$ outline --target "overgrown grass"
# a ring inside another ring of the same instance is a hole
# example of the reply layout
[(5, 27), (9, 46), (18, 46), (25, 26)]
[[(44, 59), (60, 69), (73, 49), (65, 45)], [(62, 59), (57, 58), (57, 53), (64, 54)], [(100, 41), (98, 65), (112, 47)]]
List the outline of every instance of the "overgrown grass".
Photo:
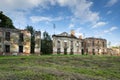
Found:
[(81, 55), (48, 55), (36, 56), (33, 55), (29, 56), (0, 56), (0, 80), (107, 80), (105, 79), (112, 80), (119, 80), (120, 78), (120, 57), (118, 56), (99, 56)]

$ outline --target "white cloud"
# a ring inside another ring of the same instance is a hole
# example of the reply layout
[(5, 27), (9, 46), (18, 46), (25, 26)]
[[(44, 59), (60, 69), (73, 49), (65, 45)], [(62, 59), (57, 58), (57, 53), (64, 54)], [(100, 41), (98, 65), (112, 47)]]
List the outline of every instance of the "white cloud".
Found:
[(15, 9), (26, 10), (33, 9), (35, 7), (39, 7), (37, 6), (42, 7), (44, 8), (47, 4), (48, 1), (46, 0), (0, 0), (1, 1), (0, 6), (0, 7), (4, 9), (15, 10)]
[(104, 26), (108, 23), (104, 22), (99, 22), (95, 24), (95, 26), (94, 24), (92, 28), (97, 28), (103, 26)]
[(0, 0), (0, 11), (3, 11), (4, 14), (10, 17), (13, 21), (14, 25), (18, 28), (23, 28), (27, 25), (28, 19), (27, 15), (31, 13), (32, 9), (34, 9), (36, 7), (43, 8), (47, 8), (47, 2), (49, 1), (45, 0)]
[[(16, 28), (21, 28), (21, 29), (24, 29), (24, 27), (26, 27), (27, 26), (27, 18), (26, 18), (26, 15), (27, 13), (24, 13), (24, 12), (17, 12), (17, 11), (14, 11), (15, 12), (10, 14), (13, 20)], [(19, 16), (19, 17), (18, 17)], [(18, 19), (19, 18), (19, 19)]]
[(113, 11), (108, 11), (107, 14), (111, 14), (112, 12)]
[(83, 33), (81, 33), (82, 27), (78, 27), (80, 28), (75, 29), (75, 34), (77, 37), (82, 36), (84, 37)]
[(113, 46), (115, 46), (119, 47), (120, 45), (120, 41), (116, 41), (116, 44), (115, 42)]
[(111, 27), (110, 29), (106, 30), (105, 29), (103, 33), (109, 33), (119, 28), (115, 26)]
[(114, 26), (110, 28), (102, 31), (95, 31), (95, 35), (96, 37), (100, 37), (106, 34), (112, 34), (113, 31), (119, 28), (115, 26)]
[(118, 0), (109, 0), (106, 5), (106, 7), (108, 7), (112, 6), (118, 2)]
[(73, 29), (71, 29), (75, 31), (75, 35), (76, 37), (83, 36), (83, 33), (81, 33), (82, 27), (78, 27), (80, 28)]
[[(26, 24), (22, 21), (24, 17), (24, 21), (27, 22), (26, 19), (27, 21), (27, 15), (33, 12), (31, 12), (34, 8), (38, 7), (40, 9), (49, 9), (50, 5), (55, 6), (53, 5), (58, 5), (62, 7), (68, 7), (72, 13), (74, 15), (72, 15), (74, 18), (79, 20), (79, 22), (88, 22), (95, 23), (100, 20), (99, 13), (97, 12), (93, 12), (91, 9), (91, 8), (93, 4), (94, 3), (87, 0), (71, 0), (73, 1), (67, 0), (0, 0), (1, 4), (0, 2), (0, 10), (1, 10), (6, 14), (11, 17), (12, 16), (14, 20), (14, 18), (18, 20), (15, 21), (13, 20), (15, 24), (17, 21), (17, 23), (21, 22), (22, 24)], [(39, 19), (36, 17), (31, 17), (33, 21), (40, 21), (44, 20), (51, 21), (56, 21), (61, 19), (59, 18), (60, 19), (55, 18), (55, 19), (50, 17), (46, 18), (47, 17), (39, 17), (43, 19)], [(19, 15), (17, 15), (14, 17), (13, 16), (15, 15), (14, 12), (16, 12), (17, 9), (19, 13)], [(24, 12), (21, 12), (22, 11)]]
[(12, 11), (10, 12), (8, 11), (3, 13), (8, 16), (12, 19), (13, 23), (14, 24), (16, 28), (24, 29), (27, 25), (27, 20), (26, 16), (28, 13), (27, 12), (17, 11)]
[(74, 24), (72, 23), (68, 25), (70, 26), (69, 27), (70, 29), (74, 27)]
[(110, 28), (110, 31), (113, 31), (119, 28), (115, 26), (114, 26)]
[(30, 18), (33, 23), (37, 22), (48, 21), (48, 22), (55, 21), (59, 21), (63, 19), (62, 17), (54, 17), (56, 18), (50, 17), (38, 16), (31, 16)]
[(94, 23), (98, 21), (100, 19), (99, 14), (100, 13), (91, 11), (91, 8), (93, 4), (94, 3), (86, 0), (71, 0), (73, 1), (65, 0), (58, 0), (58, 3), (62, 6), (66, 6), (70, 8), (75, 17), (76, 18), (82, 20), (84, 22), (90, 22)]

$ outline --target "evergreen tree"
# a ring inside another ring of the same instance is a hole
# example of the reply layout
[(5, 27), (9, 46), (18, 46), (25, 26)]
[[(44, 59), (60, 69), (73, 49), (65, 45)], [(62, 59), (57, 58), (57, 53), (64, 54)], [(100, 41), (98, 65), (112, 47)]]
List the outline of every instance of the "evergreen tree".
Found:
[(15, 28), (13, 24), (11, 19), (5, 15), (4, 15), (2, 11), (0, 11), (0, 27), (7, 28)]
[(41, 48), (42, 54), (52, 54), (53, 50), (52, 41), (50, 35), (45, 31), (43, 34), (43, 38), (41, 42)]
[(31, 36), (31, 48), (30, 52), (33, 53), (34, 53), (35, 47), (35, 31), (32, 26), (27, 26), (26, 28), (29, 32), (30, 30)]

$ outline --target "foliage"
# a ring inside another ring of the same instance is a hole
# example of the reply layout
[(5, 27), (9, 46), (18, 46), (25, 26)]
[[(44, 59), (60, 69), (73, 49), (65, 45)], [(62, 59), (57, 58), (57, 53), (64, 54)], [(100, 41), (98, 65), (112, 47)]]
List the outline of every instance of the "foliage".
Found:
[(3, 80), (120, 80), (120, 56), (101, 56), (79, 55), (48, 55), (36, 56), (30, 55), (32, 56), (0, 56), (0, 79)]
[(51, 49), (53, 49), (52, 42), (52, 41), (49, 34), (45, 31), (43, 34), (43, 38), (41, 42), (41, 50), (42, 54), (51, 54), (53, 50)]
[(28, 25), (26, 28), (29, 32), (30, 30), (31, 36), (31, 51), (29, 52), (34, 53), (35, 45), (35, 31), (33, 27)]
[(120, 47), (120, 46), (112, 46), (112, 48), (117, 49), (119, 49)]
[(15, 28), (11, 19), (5, 15), (4, 15), (2, 11), (0, 11), (0, 27), (7, 28)]

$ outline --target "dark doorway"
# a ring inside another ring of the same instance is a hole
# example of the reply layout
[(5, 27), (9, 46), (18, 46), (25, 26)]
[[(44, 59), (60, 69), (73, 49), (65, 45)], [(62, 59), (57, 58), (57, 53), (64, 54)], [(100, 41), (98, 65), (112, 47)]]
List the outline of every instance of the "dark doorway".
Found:
[(72, 56), (73, 52), (73, 48), (71, 48), (70, 53)]
[(5, 52), (8, 53), (10, 52), (10, 45), (5, 45)]
[(66, 56), (67, 52), (67, 48), (64, 48), (64, 53)]
[(103, 56), (105, 54), (105, 50), (103, 48)]
[(59, 48), (57, 48), (57, 54), (60, 54), (61, 53), (61, 49)]
[(82, 55), (84, 55), (84, 49), (81, 50)]
[(98, 50), (98, 55), (99, 53), (99, 48)]
[(92, 50), (93, 55), (95, 55), (95, 49)]
[(19, 46), (19, 53), (23, 53), (23, 46)]

